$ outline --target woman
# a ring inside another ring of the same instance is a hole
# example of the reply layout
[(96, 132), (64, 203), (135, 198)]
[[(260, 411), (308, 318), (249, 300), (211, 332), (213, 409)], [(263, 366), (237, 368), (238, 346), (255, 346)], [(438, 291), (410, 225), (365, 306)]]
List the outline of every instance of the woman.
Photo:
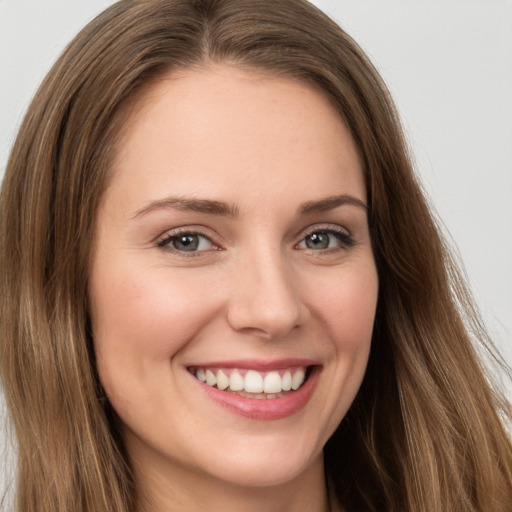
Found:
[(351, 39), (313, 6), (301, 1), (164, 0), (116, 3), (90, 24), (74, 40), (43, 83), (28, 112), (10, 158), (1, 195), (2, 378), (19, 444), (17, 506), (20, 511), (268, 510), (505, 511), (512, 501), (512, 449), (502, 421), (511, 410), (489, 387), (470, 341), (488, 341), (415, 180), (392, 102), (376, 71)]

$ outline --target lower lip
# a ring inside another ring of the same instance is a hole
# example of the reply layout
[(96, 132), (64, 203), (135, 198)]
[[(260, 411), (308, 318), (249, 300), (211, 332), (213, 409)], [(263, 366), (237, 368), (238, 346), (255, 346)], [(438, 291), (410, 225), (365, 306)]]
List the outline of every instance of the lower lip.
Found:
[(211, 400), (237, 415), (256, 420), (276, 420), (286, 418), (298, 412), (307, 404), (311, 397), (319, 377), (320, 371), (320, 367), (314, 367), (311, 371), (309, 377), (299, 389), (288, 394), (286, 396), (272, 399), (254, 399), (241, 396), (234, 393), (222, 391), (203, 383), (193, 376), (192, 377)]

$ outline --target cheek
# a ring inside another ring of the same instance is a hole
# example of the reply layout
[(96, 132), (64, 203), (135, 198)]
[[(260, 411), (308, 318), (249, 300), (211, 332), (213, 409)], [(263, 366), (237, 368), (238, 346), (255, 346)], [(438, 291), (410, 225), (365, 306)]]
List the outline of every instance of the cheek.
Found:
[(120, 266), (114, 269), (107, 265), (104, 270), (97, 268), (92, 277), (90, 288), (91, 315), (95, 350), (99, 374), (105, 389), (128, 380), (134, 383), (148, 377), (149, 370), (157, 365), (168, 368), (170, 362), (207, 322), (215, 314), (216, 300), (204, 292), (189, 279), (182, 279), (174, 274), (173, 280), (164, 269), (124, 268)]
[(378, 294), (378, 278), (373, 259), (357, 267), (347, 268), (333, 276), (331, 280), (323, 283), (325, 292), (317, 302), (319, 314), (335, 343), (337, 351), (349, 353), (367, 353), (371, 341)]
[(378, 292), (378, 277), (373, 259), (370, 253), (366, 259), (353, 260), (349, 263), (332, 269), (330, 273), (323, 271), (307, 280), (310, 310), (317, 321), (315, 325), (318, 330), (315, 339), (322, 343), (325, 349), (327, 363), (325, 367), (325, 391), (322, 397), (324, 414), (319, 416), (319, 423), (323, 430), (322, 442), (326, 442), (338, 426), (350, 407), (359, 389), (365, 374), (370, 350)]

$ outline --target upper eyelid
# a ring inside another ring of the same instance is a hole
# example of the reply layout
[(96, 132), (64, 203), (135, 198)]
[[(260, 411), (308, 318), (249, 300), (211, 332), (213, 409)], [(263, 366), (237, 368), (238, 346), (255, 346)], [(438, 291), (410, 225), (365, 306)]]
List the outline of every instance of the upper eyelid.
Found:
[[(213, 251), (225, 250), (222, 246), (214, 241), (211, 237), (199, 231), (195, 230), (184, 229), (180, 231), (172, 230), (168, 231), (158, 238), (156, 240), (156, 246), (160, 249), (173, 252), (177, 255), (188, 258), (195, 257), (204, 256), (204, 254)], [(207, 249), (190, 251), (182, 251), (172, 246), (171, 241), (177, 238), (181, 235), (185, 235), (187, 234), (195, 235), (206, 238), (211, 246)]]
[[(180, 258), (200, 258), (211, 252), (216, 252), (224, 249), (220, 245), (213, 241), (211, 237), (199, 231), (185, 228), (181, 230), (172, 230), (165, 233), (157, 239), (157, 248), (164, 251), (171, 253)], [(181, 235), (187, 235), (187, 234), (200, 236), (206, 238), (211, 245), (209, 248), (201, 250), (186, 251), (173, 247), (172, 240), (177, 238)]]
[(341, 225), (332, 223), (316, 223), (301, 230), (295, 237), (300, 240), (305, 237), (313, 233), (320, 231), (325, 231), (342, 232), (347, 235), (352, 236), (351, 230)]
[(211, 233), (213, 231), (205, 227), (199, 226), (183, 226), (169, 229), (165, 231), (156, 238), (156, 240), (161, 240), (176, 237), (185, 234), (190, 234), (203, 236), (209, 239), (214, 244), (213, 238), (215, 238)]
[[(352, 246), (356, 244), (356, 240), (350, 230), (345, 227), (338, 224), (315, 224), (304, 230), (298, 235), (298, 239), (294, 244), (294, 248), (299, 249), (299, 247), (305, 240), (309, 236), (315, 233), (321, 232), (328, 233), (337, 237), (342, 246)], [(318, 254), (330, 252), (341, 249), (339, 247), (337, 248), (332, 248), (315, 251)]]

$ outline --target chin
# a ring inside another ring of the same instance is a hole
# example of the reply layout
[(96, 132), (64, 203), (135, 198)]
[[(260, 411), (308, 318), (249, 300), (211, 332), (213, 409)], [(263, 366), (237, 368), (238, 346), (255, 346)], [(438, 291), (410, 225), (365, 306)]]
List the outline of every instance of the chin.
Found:
[(253, 488), (265, 488), (285, 485), (294, 481), (323, 463), (323, 456), (321, 451), (310, 458), (306, 458), (304, 453), (300, 453), (298, 449), (290, 452), (269, 453), (265, 452), (255, 453), (251, 456), (237, 458), (236, 454), (227, 464), (217, 464), (208, 471), (219, 479), (237, 486)]
[(284, 485), (302, 477), (310, 472), (320, 470), (323, 474), (323, 447), (328, 437), (329, 431), (322, 435), (317, 432), (313, 434), (314, 429), (309, 430), (302, 424), (290, 428), (270, 430), (264, 428), (260, 433), (253, 433), (249, 436), (232, 436), (223, 439), (223, 443), (210, 444), (208, 460), (207, 465), (202, 453), (202, 465), (203, 471), (221, 480), (238, 486), (263, 488)]

